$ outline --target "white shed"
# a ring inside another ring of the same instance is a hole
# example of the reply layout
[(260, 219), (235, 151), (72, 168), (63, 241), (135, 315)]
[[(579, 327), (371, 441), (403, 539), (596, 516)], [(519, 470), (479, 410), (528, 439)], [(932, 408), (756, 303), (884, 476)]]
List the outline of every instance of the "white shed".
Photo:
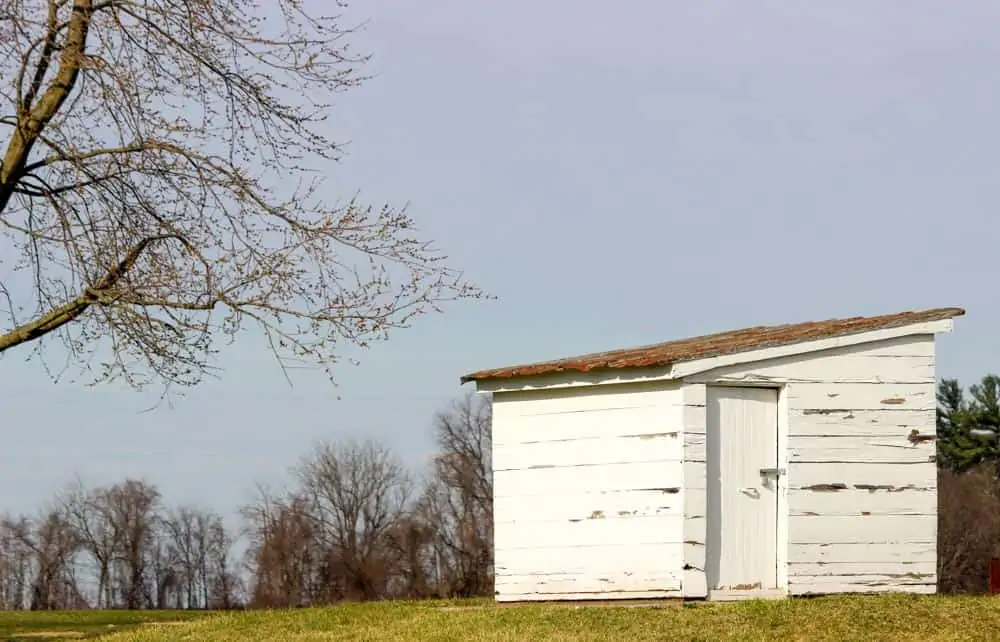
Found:
[(608, 599), (680, 597), (722, 599), (856, 592), (936, 592), (937, 495), (936, 491), (935, 334), (950, 331), (960, 308), (942, 308), (925, 311), (745, 329), (642, 347), (477, 372), (462, 378), (493, 394), (493, 440), (496, 600), (503, 601)]

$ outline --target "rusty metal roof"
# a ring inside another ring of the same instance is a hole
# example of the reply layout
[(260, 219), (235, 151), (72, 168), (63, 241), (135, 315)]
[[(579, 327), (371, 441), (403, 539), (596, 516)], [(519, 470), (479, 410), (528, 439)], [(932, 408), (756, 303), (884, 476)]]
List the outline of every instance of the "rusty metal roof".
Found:
[(773, 326), (762, 326), (723, 332), (629, 349), (622, 349), (548, 361), (479, 371), (462, 376), (463, 382), (542, 375), (569, 371), (584, 372), (603, 369), (620, 369), (650, 367), (665, 367), (675, 363), (740, 352), (801, 342), (952, 318), (966, 314), (962, 308), (949, 307), (868, 317), (858, 317)]

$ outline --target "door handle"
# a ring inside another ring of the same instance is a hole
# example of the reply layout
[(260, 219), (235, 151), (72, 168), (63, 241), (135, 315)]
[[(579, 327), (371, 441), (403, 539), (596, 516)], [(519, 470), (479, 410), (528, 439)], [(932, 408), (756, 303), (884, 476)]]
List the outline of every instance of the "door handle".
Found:
[(754, 498), (759, 498), (760, 494), (759, 490), (755, 488), (749, 487), (744, 488), (740, 488), (739, 491), (741, 493)]

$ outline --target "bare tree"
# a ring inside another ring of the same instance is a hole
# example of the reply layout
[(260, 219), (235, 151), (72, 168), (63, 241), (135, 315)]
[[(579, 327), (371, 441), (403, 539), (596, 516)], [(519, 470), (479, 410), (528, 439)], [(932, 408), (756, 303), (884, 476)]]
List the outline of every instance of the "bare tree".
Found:
[(200, 583), (202, 563), (205, 554), (201, 546), (203, 541), (204, 515), (196, 509), (188, 507), (181, 507), (170, 512), (162, 521), (178, 582), (183, 587), (187, 609), (200, 604), (203, 585)]
[(161, 495), (156, 487), (141, 480), (128, 479), (109, 488), (104, 494), (113, 534), (118, 547), (112, 568), (112, 576), (116, 581), (122, 605), (128, 609), (140, 609), (151, 605), (148, 598), (149, 562), (152, 553)]
[(370, 440), (365, 442), (319, 443), (313, 454), (305, 459), (298, 469), (298, 476), (306, 497), (310, 500), (311, 513), (317, 524), (317, 535), (326, 554), (322, 572), (328, 579), (343, 578), (346, 598), (368, 600), (384, 596), (398, 563), (389, 540), (394, 530), (407, 513), (408, 501), (412, 486), (405, 468), (387, 448)]
[(259, 500), (241, 510), (247, 523), (246, 530), (249, 542), (248, 556), (252, 577), (250, 604), (257, 607), (276, 607), (303, 606), (311, 603), (315, 589), (316, 561), (318, 557), (315, 522), (310, 513), (309, 501), (303, 496), (295, 493), (283, 498), (277, 498), (261, 489)]
[(25, 540), (24, 534), (30, 530), (30, 525), (21, 519), (8, 516), (0, 519), (0, 610), (21, 610), (28, 606), (28, 591), (32, 582), (33, 550)]
[[(113, 485), (87, 489), (79, 479), (35, 519), (22, 516), (0, 517), (0, 610), (32, 608), (42, 610), (78, 608), (192, 608), (231, 609), (245, 604), (243, 580), (232, 561), (233, 539), (219, 514), (201, 507), (185, 506), (170, 509), (162, 505), (157, 488), (148, 482), (131, 479)], [(82, 589), (83, 582), (96, 584), (96, 594)]]
[(228, 573), (228, 557), (231, 541), (225, 530), (221, 516), (203, 508), (192, 506), (182, 506), (168, 512), (162, 520), (163, 528), (176, 576), (184, 591), (184, 608), (209, 608), (215, 594), (221, 590), (223, 594), (215, 597), (224, 602), (232, 601), (233, 587), (220, 587), (219, 583), (231, 582), (233, 577), (221, 577)]
[(6, 241), (0, 291), (6, 304), (7, 327), (0, 330), (0, 352), (22, 344), (57, 339), (96, 380), (121, 379), (136, 387), (155, 381), (184, 386), (198, 383), (211, 369), (211, 356), (221, 336), (233, 337), (249, 323), (261, 329), (281, 365), (290, 359), (311, 361), (328, 368), (343, 354), (343, 343), (365, 346), (447, 300), (483, 296), (414, 232), (414, 221), (403, 211), (351, 201), (330, 202), (317, 177), (339, 158), (342, 149), (321, 130), (333, 96), (358, 85), (366, 57), (354, 54), (346, 43), (351, 33), (338, 16), (316, 16), (299, 0), (247, 3), (240, 0), (13, 0), (0, 5), (0, 126), (8, 129), (6, 144), (0, 138), (0, 221)]
[(96, 608), (110, 608), (113, 604), (113, 595), (111, 581), (111, 572), (112, 564), (121, 547), (121, 534), (116, 527), (112, 506), (111, 490), (106, 488), (87, 489), (79, 479), (63, 498), (66, 514), (79, 539), (81, 547), (90, 558), (93, 564), (97, 581)]
[(467, 596), (492, 594), (493, 534), (491, 403), (487, 398), (467, 394), (445, 411), (438, 414), (435, 421), (435, 435), (439, 451), (433, 462), (433, 475), (422, 497), (419, 510), (424, 520), (435, 529), (438, 547), (435, 565), (439, 575), (440, 590), (449, 595)]
[(32, 554), (33, 562), (33, 579), (30, 591), (30, 610), (55, 610), (79, 608), (85, 602), (77, 586), (73, 565), (73, 560), (79, 548), (79, 539), (62, 512), (57, 509), (46, 509), (38, 520), (22, 518), (5, 522), (4, 530)]
[(938, 545), (937, 556), (939, 591), (943, 593), (982, 594), (988, 589), (988, 566), (991, 558), (1000, 556), (1000, 483), (997, 479), (995, 466), (988, 462), (979, 464), (962, 473), (942, 469), (938, 471)]
[(154, 531), (153, 538), (149, 553), (149, 569), (146, 581), (146, 602), (161, 610), (170, 608), (181, 609), (186, 607), (186, 593), (180, 569), (182, 565), (178, 557), (177, 551), (171, 543), (169, 534), (161, 521), (158, 528)]
[(388, 538), (390, 554), (397, 560), (396, 568), (386, 591), (388, 596), (410, 599), (426, 598), (439, 594), (440, 581), (436, 579), (439, 574), (437, 569), (438, 553), (437, 530), (435, 524), (417, 510), (397, 521)]
[(235, 540), (220, 518), (210, 524), (206, 546), (208, 575), (210, 579), (205, 606), (210, 609), (221, 610), (237, 608), (245, 604), (243, 582), (232, 563), (231, 554)]
[(297, 487), (281, 498), (263, 492), (259, 501), (244, 510), (250, 542), (250, 564), (253, 581), (251, 603), (256, 606), (286, 606), (396, 597), (417, 598), (433, 595), (464, 596), (492, 594), (493, 553), (491, 404), (489, 399), (469, 395), (458, 400), (435, 417), (435, 435), (439, 448), (428, 483), (416, 502), (410, 502), (413, 487), (409, 474), (389, 449), (370, 440), (364, 442), (320, 443), (296, 468)]

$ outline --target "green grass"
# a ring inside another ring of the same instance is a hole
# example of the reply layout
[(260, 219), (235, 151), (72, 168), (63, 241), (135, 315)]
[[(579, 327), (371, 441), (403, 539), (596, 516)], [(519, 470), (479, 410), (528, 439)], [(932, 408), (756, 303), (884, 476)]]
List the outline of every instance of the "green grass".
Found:
[(58, 612), (0, 611), (0, 640), (34, 640), (39, 641), (93, 639), (123, 630), (131, 629), (157, 622), (184, 622), (200, 617), (206, 617), (205, 613), (178, 611), (64, 611)]
[[(331, 608), (208, 614), (171, 612), (121, 613), (0, 614), (0, 634), (11, 640), (79, 640), (80, 634), (100, 636), (101, 642), (132, 642), (268, 640), (299, 642), (338, 640), (456, 640), (740, 640), (994, 640), (1000, 638), (1000, 599), (902, 596), (849, 596), (817, 599), (653, 607), (494, 606), (488, 602), (402, 602), (339, 606)], [(51, 633), (41, 639), (30, 633)]]

